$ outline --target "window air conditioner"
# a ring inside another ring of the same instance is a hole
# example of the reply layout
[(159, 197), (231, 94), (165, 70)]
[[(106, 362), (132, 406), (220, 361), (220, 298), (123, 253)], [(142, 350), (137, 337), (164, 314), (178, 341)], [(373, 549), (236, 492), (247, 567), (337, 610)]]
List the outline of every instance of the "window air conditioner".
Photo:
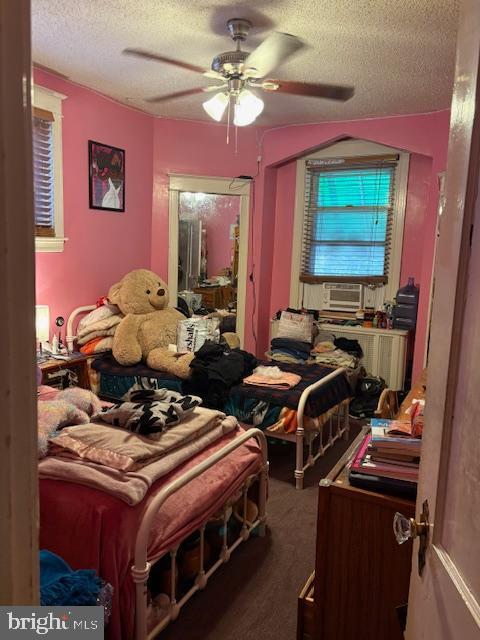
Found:
[(323, 295), (322, 310), (353, 312), (363, 307), (363, 285), (359, 284), (341, 283), (329, 283), (323, 283)]

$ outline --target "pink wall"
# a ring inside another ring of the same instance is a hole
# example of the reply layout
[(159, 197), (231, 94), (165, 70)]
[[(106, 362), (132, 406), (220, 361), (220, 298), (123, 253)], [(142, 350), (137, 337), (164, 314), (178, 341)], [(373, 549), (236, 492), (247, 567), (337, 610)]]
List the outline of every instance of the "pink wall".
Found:
[(164, 278), (168, 278), (168, 174), (181, 174), (202, 176), (231, 177), (242, 175), (255, 176), (257, 164), (257, 155), (256, 134), (254, 128), (245, 128), (238, 132), (238, 149), (235, 153), (234, 134), (230, 135), (230, 144), (226, 145), (226, 126), (200, 122), (155, 119), (154, 123), (153, 156), (153, 204), (151, 245), (152, 269)]
[[(256, 188), (256, 208), (263, 212), (253, 222), (255, 239), (252, 261), (255, 265), (254, 274), (257, 283), (268, 283), (257, 292), (257, 300), (268, 297), (268, 304), (254, 304), (250, 282), (247, 312), (247, 317), (253, 315), (258, 337), (256, 352), (261, 354), (268, 346), (268, 325), (271, 312), (288, 304), (290, 280), (291, 244), (293, 228), (294, 194), (295, 177), (294, 160), (316, 149), (346, 137), (360, 138), (399, 148), (413, 153), (409, 185), (406, 232), (409, 236), (402, 263), (402, 277), (411, 273), (417, 276), (421, 289), (414, 366), (414, 375), (418, 374), (423, 362), (430, 281), (431, 275), (438, 197), (437, 173), (445, 169), (449, 126), (449, 111), (435, 113), (364, 120), (284, 127), (263, 131), (262, 165)], [(248, 339), (247, 348), (254, 349), (254, 340)]]
[[(37, 304), (49, 304), (52, 323), (57, 315), (67, 318), (72, 309), (80, 305), (93, 304), (101, 296), (107, 293), (109, 287), (131, 269), (150, 266), (150, 238), (151, 234), (153, 123), (152, 118), (48, 73), (35, 70), (34, 79), (37, 84), (68, 96), (63, 102), (63, 130), (64, 224), (67, 240), (61, 253), (36, 253), (36, 276)], [(89, 210), (88, 181), (88, 139), (110, 144), (126, 150), (126, 209), (124, 213)]]
[(406, 206), (400, 281), (402, 285), (406, 284), (409, 276), (413, 276), (416, 283), (422, 283), (422, 265), (425, 240), (426, 225), (431, 181), (436, 179), (432, 174), (432, 158), (414, 153), (410, 157), (408, 182)]
[[(37, 253), (37, 302), (51, 305), (52, 319), (58, 314), (66, 316), (75, 306), (91, 303), (106, 292), (111, 284), (132, 268), (148, 265), (166, 279), (168, 274), (168, 175), (176, 174), (229, 177), (242, 175), (258, 176), (252, 186), (248, 273), (254, 276), (247, 281), (246, 347), (261, 355), (268, 345), (269, 321), (272, 312), (288, 304), (290, 282), (296, 158), (345, 137), (361, 138), (403, 149), (411, 153), (404, 249), (402, 260), (402, 280), (413, 274), (421, 286), (415, 353), (414, 376), (422, 367), (429, 298), (438, 196), (437, 173), (445, 170), (448, 142), (449, 112), (281, 127), (272, 129), (239, 129), (237, 150), (232, 136), (227, 146), (225, 126), (209, 123), (152, 118), (52, 75), (35, 71), (36, 82), (65, 94), (63, 122), (65, 234), (69, 239), (62, 254)], [(94, 212), (88, 208), (87, 139), (109, 143), (126, 149), (126, 213)], [(260, 155), (262, 161), (257, 175), (257, 159)]]

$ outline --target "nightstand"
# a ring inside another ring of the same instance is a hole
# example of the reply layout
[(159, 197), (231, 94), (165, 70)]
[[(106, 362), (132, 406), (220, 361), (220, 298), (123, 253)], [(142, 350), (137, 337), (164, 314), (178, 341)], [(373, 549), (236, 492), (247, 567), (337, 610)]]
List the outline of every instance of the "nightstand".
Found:
[(90, 389), (88, 369), (88, 356), (78, 353), (71, 353), (66, 360), (52, 358), (38, 364), (42, 372), (42, 384), (61, 389), (71, 386), (76, 386), (87, 389)]

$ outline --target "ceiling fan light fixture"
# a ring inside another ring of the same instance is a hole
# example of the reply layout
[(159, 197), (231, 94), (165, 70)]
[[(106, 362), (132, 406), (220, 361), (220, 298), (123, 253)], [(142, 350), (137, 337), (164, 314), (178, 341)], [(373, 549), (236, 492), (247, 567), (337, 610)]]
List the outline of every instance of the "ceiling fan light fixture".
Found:
[(221, 92), (216, 94), (211, 98), (203, 103), (203, 107), (207, 114), (213, 119), (219, 122), (222, 118), (229, 101), (229, 95), (223, 92)]
[(253, 123), (263, 110), (264, 106), (264, 102), (252, 92), (244, 88), (240, 93), (235, 104), (234, 119), (234, 124), (237, 126), (246, 126)]

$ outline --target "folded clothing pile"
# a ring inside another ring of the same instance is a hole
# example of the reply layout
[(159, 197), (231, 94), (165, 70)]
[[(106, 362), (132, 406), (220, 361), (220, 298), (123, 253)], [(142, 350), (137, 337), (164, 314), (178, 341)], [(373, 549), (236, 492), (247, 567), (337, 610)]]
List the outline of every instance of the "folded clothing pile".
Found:
[(285, 362), (295, 364), (305, 364), (310, 357), (311, 345), (312, 343), (285, 337), (278, 337), (271, 340), (271, 348), (267, 355), (272, 359), (281, 362)]
[(82, 484), (110, 494), (131, 505), (141, 502), (152, 484), (227, 434), (233, 434), (238, 428), (237, 419), (220, 412), (196, 406), (193, 410), (186, 412), (175, 426), (164, 430), (154, 439), (108, 424), (98, 422), (68, 427), (50, 440), (49, 454), (39, 462), (39, 477)]
[(352, 369), (357, 367), (361, 358), (363, 357), (363, 352), (357, 340), (351, 340), (343, 337), (335, 338), (333, 336), (327, 338), (324, 335), (320, 334), (317, 339), (314, 347), (312, 351), (315, 363), (327, 366), (344, 367)]
[(268, 366), (260, 365), (254, 370), (252, 375), (247, 377), (242, 381), (246, 384), (265, 387), (275, 389), (290, 389), (296, 386), (301, 381), (301, 377), (299, 375), (289, 372), (282, 371), (278, 366)]
[(87, 355), (91, 355), (104, 352), (111, 351), (113, 347), (113, 337), (118, 325), (124, 317), (117, 306), (107, 303), (103, 303), (94, 310), (85, 316), (79, 323), (77, 329), (77, 342), (81, 352)]

